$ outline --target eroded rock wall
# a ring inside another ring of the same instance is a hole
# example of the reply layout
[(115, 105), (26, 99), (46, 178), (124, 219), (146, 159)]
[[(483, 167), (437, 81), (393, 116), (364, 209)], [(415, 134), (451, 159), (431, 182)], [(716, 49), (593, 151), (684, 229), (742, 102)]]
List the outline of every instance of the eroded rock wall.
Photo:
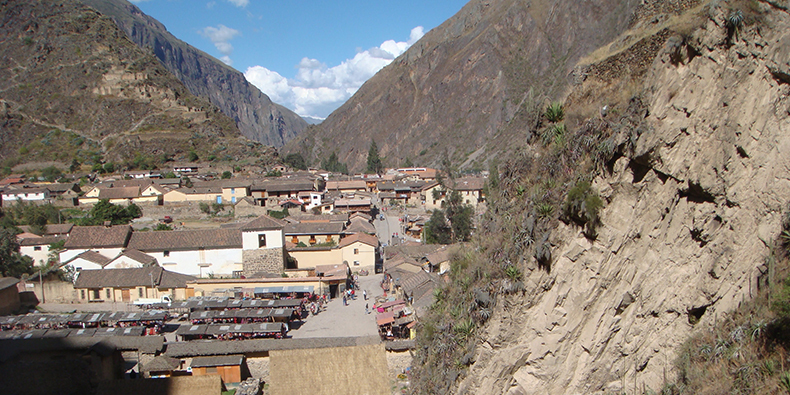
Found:
[(665, 378), (674, 378), (673, 363), (679, 346), (693, 331), (704, 330), (755, 293), (790, 197), (790, 121), (788, 117), (788, 57), (790, 34), (790, 17), (787, 12), (762, 2), (760, 19), (751, 22), (730, 38), (727, 23), (728, 9), (715, 5), (706, 10), (705, 26), (685, 38), (679, 36), (668, 39), (647, 74), (644, 83), (647, 131), (639, 136), (632, 156), (618, 158), (611, 173), (596, 179), (594, 185), (606, 202), (597, 240), (587, 240), (578, 227), (562, 225), (553, 232), (554, 258), (550, 273), (536, 268), (526, 271), (526, 294), (501, 300), (478, 344), (474, 363), (457, 388), (456, 393), (567, 394), (624, 392), (641, 393), (644, 388), (659, 389)]

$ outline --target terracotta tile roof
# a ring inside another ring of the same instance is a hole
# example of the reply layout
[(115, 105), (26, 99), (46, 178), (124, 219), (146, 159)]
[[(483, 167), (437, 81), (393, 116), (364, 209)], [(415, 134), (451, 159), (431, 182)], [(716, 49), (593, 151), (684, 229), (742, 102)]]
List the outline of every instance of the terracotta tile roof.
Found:
[(479, 177), (467, 177), (465, 178), (457, 179), (450, 188), (451, 189), (461, 191), (467, 191), (482, 190), (484, 187), (487, 178)]
[(34, 246), (47, 245), (55, 243), (60, 241), (66, 239), (66, 236), (49, 236), (45, 237), (25, 238), (19, 241), (19, 246)]
[(166, 251), (196, 249), (200, 248), (209, 249), (238, 248), (242, 248), (242, 236), (239, 229), (203, 229), (201, 230), (165, 231), (137, 232), (133, 233), (128, 244), (128, 249), (134, 249), (145, 252), (156, 251)]
[(356, 217), (351, 219), (351, 224), (347, 227), (346, 232), (349, 233), (359, 233), (359, 232), (371, 234), (375, 234), (376, 230), (374, 225), (364, 218)]
[(18, 279), (11, 277), (0, 277), (0, 290), (3, 290), (12, 286), (15, 286), (19, 281)]
[(127, 249), (121, 253), (118, 257), (125, 256), (138, 262), (145, 266), (154, 265), (158, 263), (154, 257), (135, 249)]
[(68, 263), (77, 259), (83, 259), (97, 264), (103, 267), (113, 260), (97, 252), (88, 250), (81, 253), (77, 255), (68, 261), (63, 263)]
[(80, 271), (74, 284), (74, 288), (126, 288), (142, 286), (145, 287), (151, 287), (153, 280), (153, 286), (161, 288), (185, 288), (187, 281), (196, 279), (195, 277), (167, 271), (158, 266), (152, 266), (139, 268), (84, 270)]
[(338, 245), (342, 248), (343, 247), (348, 246), (356, 242), (359, 242), (370, 245), (374, 247), (378, 247), (379, 242), (377, 237), (369, 234), (363, 233), (357, 233), (346, 237), (341, 240)]
[[(68, 224), (50, 224), (46, 225), (44, 235), (51, 235), (68, 234), (72, 229), (74, 225), (66, 223)], [(30, 232), (30, 226), (24, 225), (18, 227), (24, 232)]]
[(349, 214), (345, 213), (340, 214), (319, 214), (321, 215), (307, 214), (287, 217), (301, 223), (311, 222), (339, 222), (344, 223), (348, 222)]
[(242, 231), (250, 231), (267, 230), (282, 229), (286, 225), (285, 222), (274, 218), (268, 215), (262, 215), (257, 218), (251, 221), (242, 227)]
[(129, 239), (132, 232), (130, 225), (114, 225), (109, 227), (101, 226), (74, 226), (65, 244), (65, 248), (71, 249), (86, 248), (111, 248), (124, 247)]
[(368, 184), (363, 180), (355, 181), (326, 181), (326, 190), (347, 189), (357, 189), (366, 190)]
[(266, 181), (252, 185), (251, 190), (257, 191), (280, 192), (303, 191), (313, 191), (315, 188), (315, 183), (311, 180), (300, 180), (292, 180), (284, 181), (280, 180), (276, 181)]
[(337, 199), (334, 203), (335, 207), (341, 207), (339, 208), (350, 206), (350, 207), (367, 206), (371, 205), (371, 199)]
[(342, 223), (330, 222), (307, 222), (303, 223), (288, 224), (282, 229), (285, 235), (308, 235), (331, 234), (341, 234), (346, 226)]
[(136, 198), (140, 196), (140, 186), (134, 186), (132, 187), (126, 187), (104, 188), (99, 188), (99, 192), (98, 199), (127, 199)]

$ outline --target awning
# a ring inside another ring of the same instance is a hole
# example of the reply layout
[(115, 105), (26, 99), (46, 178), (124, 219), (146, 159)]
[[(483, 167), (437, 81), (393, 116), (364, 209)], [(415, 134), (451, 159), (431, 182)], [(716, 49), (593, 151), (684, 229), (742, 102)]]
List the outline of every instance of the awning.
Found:
[(255, 294), (280, 293), (310, 293), (314, 291), (314, 286), (274, 286), (270, 287), (255, 287), (254, 292)]
[(378, 327), (379, 326), (389, 324), (394, 322), (394, 312), (384, 312), (386, 313), (377, 314), (376, 319)]

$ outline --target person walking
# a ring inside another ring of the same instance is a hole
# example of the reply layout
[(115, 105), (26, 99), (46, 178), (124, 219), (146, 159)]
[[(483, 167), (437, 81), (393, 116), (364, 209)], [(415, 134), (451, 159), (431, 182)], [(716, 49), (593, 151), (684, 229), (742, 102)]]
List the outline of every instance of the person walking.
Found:
[(367, 294), (366, 290), (363, 290), (363, 296), (364, 300), (367, 300)]
[(344, 306), (347, 306), (347, 298), (345, 294), (343, 296), (343, 302)]

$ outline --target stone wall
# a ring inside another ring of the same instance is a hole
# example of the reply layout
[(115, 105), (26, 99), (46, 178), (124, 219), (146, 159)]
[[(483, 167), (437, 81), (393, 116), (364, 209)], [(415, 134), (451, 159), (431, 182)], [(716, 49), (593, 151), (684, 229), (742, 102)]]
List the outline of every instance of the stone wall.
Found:
[(248, 278), (260, 276), (261, 273), (282, 273), (285, 267), (284, 252), (284, 248), (277, 248), (273, 249), (243, 250), (243, 275)]

